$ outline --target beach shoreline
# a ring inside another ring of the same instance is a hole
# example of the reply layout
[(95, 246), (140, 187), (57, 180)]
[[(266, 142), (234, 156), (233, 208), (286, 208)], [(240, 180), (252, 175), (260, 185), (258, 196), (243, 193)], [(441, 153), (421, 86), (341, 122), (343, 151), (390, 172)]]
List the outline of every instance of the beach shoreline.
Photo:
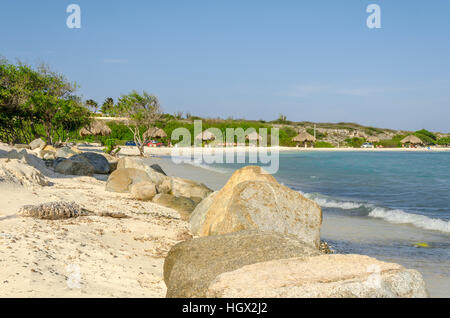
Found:
[[(429, 149), (427, 148), (314, 148), (292, 147), (216, 147), (212, 148), (204, 147), (177, 148), (161, 147), (145, 147), (144, 150), (145, 155), (164, 156), (172, 156), (177, 157), (189, 155), (194, 156), (195, 154), (210, 155), (221, 153), (236, 153), (273, 152), (277, 151), (281, 153), (296, 152), (375, 152), (408, 152), (412, 153), (441, 152), (450, 152), (450, 147), (441, 147), (443, 148), (434, 147)], [(134, 146), (120, 146), (121, 149), (118, 155), (135, 156), (139, 156), (139, 150)], [(91, 146), (89, 147), (81, 147), (87, 150), (89, 149), (98, 151), (104, 148)]]
[[(91, 177), (64, 177), (60, 175), (46, 176), (53, 184), (48, 187), (19, 187), (1, 186), (2, 206), (0, 210), (0, 259), (7, 270), (0, 273), (0, 281), (5, 282), (0, 292), (0, 297), (164, 297), (167, 289), (163, 279), (163, 266), (164, 258), (172, 246), (191, 237), (188, 222), (182, 220), (178, 212), (153, 203), (134, 200), (130, 194), (112, 193), (105, 190), (106, 175), (95, 175)], [(169, 157), (172, 149), (146, 148), (145, 165), (158, 164), (168, 175), (185, 178), (204, 183), (213, 190), (221, 189), (230, 176), (232, 172), (221, 172), (187, 163), (177, 164)], [(92, 211), (95, 215), (59, 221), (49, 221), (18, 217), (16, 213), (21, 206), (30, 204), (34, 205), (54, 201), (72, 201)], [(325, 238), (338, 239), (343, 238), (342, 231), (336, 228), (345, 223), (329, 216), (325, 216), (322, 232)], [(449, 279), (434, 275), (428, 268), (421, 269), (427, 282), (431, 284), (432, 295), (447, 296), (447, 291), (437, 284), (448, 283)], [(82, 283), (80, 288), (71, 288), (66, 284), (74, 273), (73, 268), (79, 271)], [(139, 158), (135, 153), (137, 147), (123, 147), (119, 155)], [(103, 216), (104, 212), (124, 213), (128, 218), (119, 219)], [(78, 147), (84, 151), (101, 152), (103, 147)], [(384, 259), (398, 262), (410, 268), (414, 268), (408, 260), (394, 259)], [(15, 257), (10, 257), (13, 249)], [(289, 152), (292, 148), (281, 151)], [(363, 227), (368, 227), (367, 221)], [(347, 224), (346, 228), (353, 228)]]

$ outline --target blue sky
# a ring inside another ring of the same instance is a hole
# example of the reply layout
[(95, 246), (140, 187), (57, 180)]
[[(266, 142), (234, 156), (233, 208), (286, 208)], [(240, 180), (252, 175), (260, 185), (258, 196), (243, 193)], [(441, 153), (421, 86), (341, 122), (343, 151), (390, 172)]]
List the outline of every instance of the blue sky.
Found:
[[(0, 0), (0, 54), (12, 61), (17, 59), (30, 64), (45, 62), (81, 86), (79, 92), (85, 99), (92, 98), (100, 102), (110, 96), (115, 98), (134, 89), (147, 91), (158, 96), (165, 112), (183, 111), (196, 115), (272, 120), (283, 112), (291, 121), (354, 122), (381, 127), (415, 130), (423, 128), (450, 133), (450, 0), (427, 1), (409, 0), (382, 1), (346, 0), (207, 0), (163, 0), (159, 1), (143, 0), (118, 1), (94, 0), (44, 0), (38, 1)], [(68, 29), (66, 7), (72, 3), (80, 5), (82, 12), (82, 29)], [(373, 2), (381, 6), (382, 29), (368, 29), (366, 7)]]

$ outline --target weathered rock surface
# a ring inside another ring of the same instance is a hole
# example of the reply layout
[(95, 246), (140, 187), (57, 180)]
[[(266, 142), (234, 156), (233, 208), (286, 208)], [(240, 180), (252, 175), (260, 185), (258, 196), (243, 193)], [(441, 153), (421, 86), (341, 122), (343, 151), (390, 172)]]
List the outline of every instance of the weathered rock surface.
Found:
[(172, 183), (170, 179), (171, 178), (166, 178), (161, 184), (157, 185), (157, 189), (158, 193), (168, 194), (171, 192), (172, 188)]
[(171, 194), (177, 196), (181, 196), (189, 198), (199, 198), (203, 199), (207, 197), (213, 191), (203, 184), (198, 182), (182, 178), (176, 177), (171, 177)]
[(247, 265), (270, 260), (297, 257), (303, 257), (320, 255), (319, 251), (303, 243), (291, 238), (285, 237), (276, 233), (267, 233), (252, 231), (242, 231), (230, 234), (198, 238), (176, 244), (170, 251), (164, 262), (164, 279), (168, 288), (166, 297), (205, 297), (207, 289), (214, 278), (223, 273), (233, 271)]
[(46, 144), (42, 139), (39, 138), (34, 140), (29, 144), (31, 150), (34, 150), (39, 148), (43, 148), (47, 145)]
[(125, 158), (120, 158), (117, 165), (117, 169), (132, 168), (142, 170), (146, 172), (153, 183), (158, 186), (159, 185), (165, 180), (168, 178), (168, 177), (150, 167), (150, 166), (146, 165), (141, 161), (136, 160), (136, 159), (124, 157)]
[[(193, 227), (195, 234), (203, 236), (224, 234), (249, 229), (264, 231), (270, 231), (293, 236), (302, 241), (318, 248), (320, 243), (320, 228), (322, 221), (322, 212), (320, 206), (314, 202), (304, 197), (299, 193), (279, 184), (272, 176), (264, 173), (260, 167), (253, 167), (249, 166), (235, 172), (224, 187), (216, 194), (206, 213), (202, 210), (201, 215), (206, 214), (204, 223), (199, 225), (201, 218), (193, 219), (196, 223)], [(202, 209), (206, 209), (206, 203)]]
[(54, 168), (55, 172), (66, 175), (89, 176), (93, 176), (95, 169), (86, 159), (80, 158), (71, 157), (70, 159), (60, 159), (54, 162)]
[(156, 195), (153, 200), (153, 202), (158, 204), (175, 210), (180, 213), (181, 218), (184, 220), (188, 220), (192, 212), (196, 208), (196, 203), (192, 199), (184, 197), (178, 197), (168, 194), (161, 194)]
[(72, 160), (79, 160), (77, 159), (83, 158), (87, 160), (94, 168), (94, 173), (99, 174), (108, 174), (110, 171), (110, 167), (107, 159), (102, 155), (97, 153), (89, 152), (84, 152), (84, 153), (76, 155), (70, 158)]
[(113, 172), (108, 178), (106, 186), (106, 190), (112, 192), (118, 192), (123, 193), (130, 192), (130, 186), (136, 183), (142, 182), (143, 181), (152, 183), (152, 181), (148, 175), (145, 171), (132, 168), (126, 168), (124, 169), (119, 169)]
[(46, 176), (48, 176), (52, 174), (52, 173), (46, 166), (43, 160), (42, 160), (36, 156), (28, 153), (25, 149), (24, 149), (19, 152), (15, 150), (12, 150), (8, 152), (6, 152), (4, 156), (0, 156), (9, 159), (15, 159), (21, 161), (21, 162), (33, 167), (41, 173)]
[(427, 297), (427, 293), (423, 279), (420, 273), (414, 270), (408, 270), (398, 264), (383, 262), (367, 256), (359, 255), (324, 255), (307, 258), (296, 258), (276, 260), (249, 265), (236, 270), (221, 274), (210, 284), (206, 293), (206, 297), (243, 298), (301, 298), (305, 297), (322, 298), (377, 297)]
[(52, 202), (38, 205), (30, 205), (24, 206), (18, 210), (18, 215), (25, 217), (30, 217), (49, 220), (55, 220), (73, 218), (86, 215), (90, 215), (88, 211), (84, 209), (74, 202)]
[(214, 201), (216, 196), (218, 193), (217, 191), (212, 193), (207, 197), (200, 202), (194, 210), (191, 215), (189, 221), (189, 226), (191, 231), (194, 235), (198, 235), (198, 233), (200, 229), (205, 222), (206, 217), (209, 210)]
[(134, 184), (130, 186), (130, 192), (133, 196), (136, 199), (144, 201), (149, 201), (153, 199), (157, 193), (156, 187), (153, 183), (145, 181), (143, 181)]
[(0, 159), (0, 182), (5, 182), (7, 183), (25, 186), (33, 186), (37, 185), (42, 186), (46, 186), (50, 184), (46, 177), (38, 170), (32, 166), (28, 165), (25, 160), (15, 159)]

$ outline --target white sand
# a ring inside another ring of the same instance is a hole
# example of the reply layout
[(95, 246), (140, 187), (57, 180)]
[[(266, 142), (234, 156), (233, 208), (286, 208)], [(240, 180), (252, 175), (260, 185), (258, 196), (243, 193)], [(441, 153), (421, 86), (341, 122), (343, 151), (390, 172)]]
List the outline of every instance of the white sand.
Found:
[[(132, 200), (129, 194), (110, 193), (105, 191), (105, 176), (98, 177), (72, 177), (48, 178), (55, 185), (47, 187), (34, 186), (29, 188), (11, 184), (0, 183), (0, 297), (165, 297), (166, 288), (163, 279), (163, 264), (165, 255), (173, 245), (190, 237), (186, 222), (180, 220), (178, 212), (147, 202)], [(75, 201), (83, 207), (95, 213), (110, 212), (122, 212), (130, 217), (121, 219), (102, 216), (89, 216), (57, 221), (50, 221), (19, 217), (15, 215), (20, 206), (54, 201)]]

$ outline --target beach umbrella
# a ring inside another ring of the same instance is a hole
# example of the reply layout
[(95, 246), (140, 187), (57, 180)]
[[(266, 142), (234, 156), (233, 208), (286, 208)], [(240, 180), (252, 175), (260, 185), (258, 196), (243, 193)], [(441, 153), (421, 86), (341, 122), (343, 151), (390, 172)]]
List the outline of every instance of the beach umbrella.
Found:
[(305, 131), (301, 133), (292, 139), (295, 142), (301, 143), (302, 142), (315, 142), (316, 140), (316, 138), (310, 134)]
[(195, 139), (200, 140), (207, 141), (211, 141), (216, 139), (216, 136), (212, 133), (209, 131), (207, 130), (202, 133), (198, 134)]
[(375, 136), (371, 136), (367, 138), (367, 142), (373, 143), (377, 143), (381, 141), (380, 140), (378, 137)]
[(250, 141), (254, 141), (257, 140), (262, 141), (262, 137), (255, 131), (254, 131), (251, 133), (247, 136), (246, 135), (246, 139)]
[(112, 131), (111, 130), (103, 121), (98, 120), (94, 120), (90, 125), (81, 129), (79, 133), (81, 137), (84, 137), (89, 135), (100, 136), (106, 136), (110, 135)]
[(413, 144), (423, 144), (422, 140), (416, 136), (414, 135), (410, 135), (401, 140), (402, 145), (403, 144), (408, 144), (406, 143)]
[(167, 134), (160, 128), (156, 127), (152, 127), (145, 132), (143, 136), (144, 139), (163, 138), (167, 138)]

